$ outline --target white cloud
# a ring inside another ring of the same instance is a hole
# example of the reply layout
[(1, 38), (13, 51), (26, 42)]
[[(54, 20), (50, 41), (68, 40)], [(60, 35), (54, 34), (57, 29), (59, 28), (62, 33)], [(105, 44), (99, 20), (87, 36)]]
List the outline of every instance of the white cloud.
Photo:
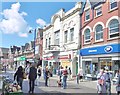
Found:
[(27, 33), (24, 32), (28, 32), (29, 27), (27, 23), (24, 18), (25, 15), (26, 17), (27, 13), (23, 12), (19, 12), (20, 8), (20, 3), (14, 3), (16, 4), (12, 4), (10, 9), (6, 9), (2, 11), (4, 12), (0, 13), (2, 14), (4, 18), (0, 21), (0, 31), (2, 31), (4, 33), (8, 34), (12, 34), (16, 33), (21, 37), (27, 37)]
[(36, 20), (36, 23), (39, 24), (40, 27), (44, 27), (46, 24), (46, 22), (42, 19), (40, 18)]
[(22, 37), (28, 37), (27, 33), (19, 33), (19, 36)]

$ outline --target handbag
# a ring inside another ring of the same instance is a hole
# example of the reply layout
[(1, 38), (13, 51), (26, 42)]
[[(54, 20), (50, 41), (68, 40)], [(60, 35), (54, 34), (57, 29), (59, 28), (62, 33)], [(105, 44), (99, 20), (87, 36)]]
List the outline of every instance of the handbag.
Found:
[(26, 73), (23, 73), (23, 79), (27, 79), (27, 77)]

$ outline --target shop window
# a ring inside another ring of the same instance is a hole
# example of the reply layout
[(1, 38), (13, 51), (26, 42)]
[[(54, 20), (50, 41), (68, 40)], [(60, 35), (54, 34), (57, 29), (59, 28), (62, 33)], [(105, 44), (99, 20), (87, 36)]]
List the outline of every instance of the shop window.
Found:
[(112, 38), (119, 37), (119, 23), (117, 19), (114, 19), (110, 21), (109, 26), (109, 38)]

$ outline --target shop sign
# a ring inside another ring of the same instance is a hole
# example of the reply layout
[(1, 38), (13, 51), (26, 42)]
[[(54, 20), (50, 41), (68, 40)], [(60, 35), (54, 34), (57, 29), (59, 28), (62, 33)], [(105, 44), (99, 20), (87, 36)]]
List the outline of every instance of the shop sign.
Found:
[(105, 52), (107, 53), (112, 52), (113, 49), (112, 46), (106, 46), (104, 49)]
[(120, 44), (113, 44), (109, 45), (102, 46), (90, 48), (81, 49), (80, 51), (80, 55), (83, 56), (92, 55), (105, 54), (116, 53), (120, 53), (120, 47), (119, 49), (120, 45)]
[(53, 60), (54, 58), (54, 56), (49, 56), (51, 57), (44, 57), (43, 60)]

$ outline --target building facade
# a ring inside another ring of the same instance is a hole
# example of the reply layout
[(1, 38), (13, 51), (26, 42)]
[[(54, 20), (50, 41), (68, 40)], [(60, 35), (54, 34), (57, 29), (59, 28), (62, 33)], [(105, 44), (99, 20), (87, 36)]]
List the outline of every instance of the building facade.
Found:
[(108, 0), (104, 0), (100, 2), (91, 2), (91, 0), (87, 0), (87, 1), (84, 5), (83, 9), (83, 13), (81, 14), (82, 20), (81, 22), (82, 24), (80, 31), (81, 36), (82, 46), (80, 51), (81, 61), (81, 65), (83, 69), (85, 74), (91, 74), (96, 75), (98, 71), (102, 68), (107, 68), (115, 73), (118, 68), (120, 68), (120, 47), (120, 41), (119, 43), (120, 37), (120, 13), (119, 15), (120, 7), (119, 9), (120, 2), (115, 0), (114, 1)]
[(79, 15), (81, 7), (81, 2), (78, 2), (73, 8), (66, 12), (64, 11), (66, 10), (62, 9), (52, 16), (51, 20), (51, 24), (44, 29), (43, 36), (43, 67), (47, 64), (49, 66), (53, 65), (54, 71), (55, 73), (56, 71), (60, 65), (63, 67), (67, 66), (71, 68), (72, 72), (72, 75), (75, 76), (78, 70), (79, 64), (78, 59), (79, 59), (78, 49), (80, 45), (79, 37), (80, 23), (80, 15)]

